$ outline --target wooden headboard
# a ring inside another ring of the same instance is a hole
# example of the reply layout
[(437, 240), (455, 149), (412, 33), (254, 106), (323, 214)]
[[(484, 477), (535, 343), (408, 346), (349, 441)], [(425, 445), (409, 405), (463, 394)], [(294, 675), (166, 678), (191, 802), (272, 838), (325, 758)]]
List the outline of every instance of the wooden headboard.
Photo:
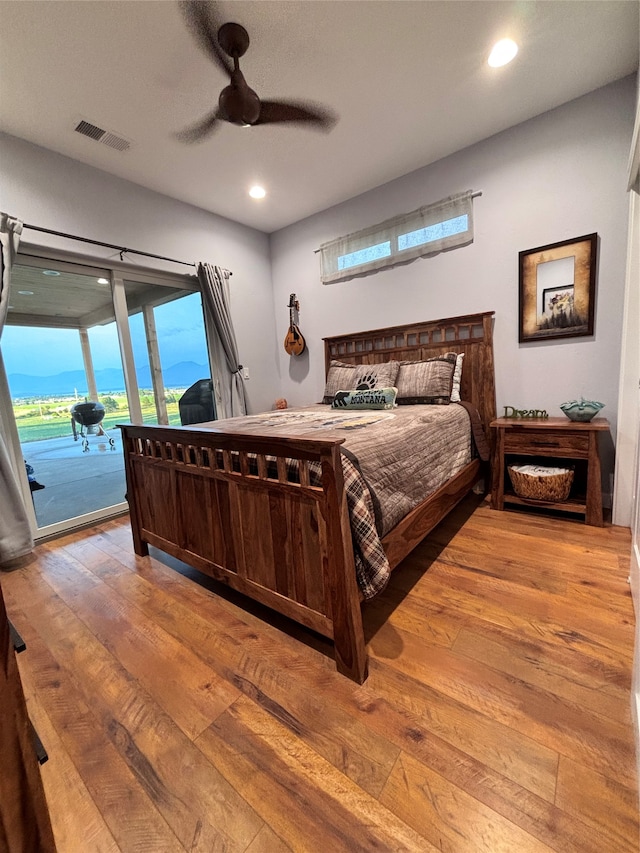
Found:
[(493, 311), (476, 314), (410, 324), (324, 338), (325, 352), (325, 372), (328, 372), (330, 361), (337, 360), (349, 364), (374, 364), (395, 360), (424, 360), (448, 352), (465, 353), (461, 383), (461, 398), (475, 405), (480, 414), (488, 441), (490, 437), (489, 423), (496, 417), (495, 381), (492, 336)]

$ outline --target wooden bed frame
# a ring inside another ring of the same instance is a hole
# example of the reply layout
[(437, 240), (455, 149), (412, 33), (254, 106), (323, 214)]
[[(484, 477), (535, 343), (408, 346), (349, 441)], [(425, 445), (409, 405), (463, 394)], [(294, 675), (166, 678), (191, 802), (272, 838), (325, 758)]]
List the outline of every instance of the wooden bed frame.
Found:
[[(208, 575), (333, 640), (338, 671), (361, 684), (367, 678), (367, 657), (340, 454), (342, 441), (236, 433), (214, 428), (122, 425), (127, 491), (135, 553), (145, 557), (150, 544), (180, 559)], [(347, 363), (377, 363), (393, 360), (421, 360), (448, 351), (465, 353), (460, 396), (478, 407), (488, 439), (489, 424), (496, 414), (492, 336), (493, 311), (324, 339), (326, 370), (332, 358)], [(475, 459), (401, 521), (381, 542), (393, 569), (471, 489), (480, 477), (480, 461)], [(309, 462), (321, 463), (322, 486), (310, 485)], [(299, 459), (299, 482), (287, 474), (287, 459)], [(268, 466), (266, 457), (275, 457), (276, 466)]]

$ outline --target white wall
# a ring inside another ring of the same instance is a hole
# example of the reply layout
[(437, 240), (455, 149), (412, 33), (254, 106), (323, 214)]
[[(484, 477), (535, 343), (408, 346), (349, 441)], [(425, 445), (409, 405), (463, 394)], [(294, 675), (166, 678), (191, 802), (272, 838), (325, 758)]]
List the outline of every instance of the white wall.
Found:
[[(186, 261), (207, 261), (231, 269), (231, 309), (242, 363), (249, 367), (251, 377), (246, 386), (251, 411), (269, 410), (280, 391), (279, 365), (275, 343), (273, 306), (268, 238), (265, 234), (138, 186), (109, 174), (11, 136), (0, 134), (0, 209), (30, 224)], [(90, 254), (96, 257), (119, 257), (112, 251), (25, 230), (23, 238), (26, 242)], [(190, 268), (139, 257), (140, 264), (185, 274)]]
[[(292, 405), (321, 399), (324, 377), (322, 336), (495, 309), (495, 351), (498, 413), (506, 406), (546, 409), (550, 415), (562, 416), (558, 404), (580, 396), (603, 401), (615, 437), (627, 234), (626, 170), (634, 116), (635, 79), (631, 76), (513, 128), (429, 166), (271, 235), (272, 270), (278, 339), (284, 339), (288, 322), (288, 293), (296, 291), (300, 302), (300, 325), (309, 345), (308, 355), (289, 357), (279, 345), (284, 394)], [(316, 250), (321, 243), (466, 189), (481, 190), (483, 195), (475, 200), (475, 242), (470, 246), (348, 282), (322, 286)], [(594, 337), (518, 344), (518, 251), (594, 232), (599, 233), (599, 266)], [(612, 471), (612, 443), (607, 454), (607, 469)], [(398, 128), (398, 145), (402, 145), (402, 128)]]

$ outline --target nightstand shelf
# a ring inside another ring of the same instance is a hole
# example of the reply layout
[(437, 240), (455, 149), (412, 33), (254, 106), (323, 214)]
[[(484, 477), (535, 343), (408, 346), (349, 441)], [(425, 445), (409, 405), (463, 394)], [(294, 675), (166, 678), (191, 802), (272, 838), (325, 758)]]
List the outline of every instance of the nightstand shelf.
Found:
[[(563, 418), (533, 419), (517, 419), (499, 418), (490, 423), (495, 435), (492, 460), (492, 486), (491, 507), (503, 511), (505, 504), (585, 515), (585, 523), (596, 526), (603, 526), (601, 471), (598, 441), (598, 433), (609, 431), (609, 422), (604, 418), (596, 418), (589, 423), (573, 422)], [(572, 465), (576, 470), (575, 478), (571, 493), (566, 501), (551, 502), (522, 499), (511, 491), (507, 466), (511, 464), (532, 463), (546, 465)]]
[(526, 499), (521, 498), (509, 490), (505, 490), (504, 497), (504, 502), (510, 504), (526, 506), (534, 508), (544, 509), (567, 512), (586, 515), (586, 499), (582, 499), (569, 497), (566, 501), (559, 501), (555, 502)]

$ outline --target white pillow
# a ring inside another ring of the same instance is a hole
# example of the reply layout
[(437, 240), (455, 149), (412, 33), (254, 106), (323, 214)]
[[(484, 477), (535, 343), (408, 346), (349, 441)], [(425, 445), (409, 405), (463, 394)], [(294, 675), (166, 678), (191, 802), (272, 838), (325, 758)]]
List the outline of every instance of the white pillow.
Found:
[(464, 353), (459, 353), (456, 358), (456, 362), (453, 375), (452, 388), (450, 398), (451, 402), (461, 402), (460, 390), (461, 378), (464, 355)]

